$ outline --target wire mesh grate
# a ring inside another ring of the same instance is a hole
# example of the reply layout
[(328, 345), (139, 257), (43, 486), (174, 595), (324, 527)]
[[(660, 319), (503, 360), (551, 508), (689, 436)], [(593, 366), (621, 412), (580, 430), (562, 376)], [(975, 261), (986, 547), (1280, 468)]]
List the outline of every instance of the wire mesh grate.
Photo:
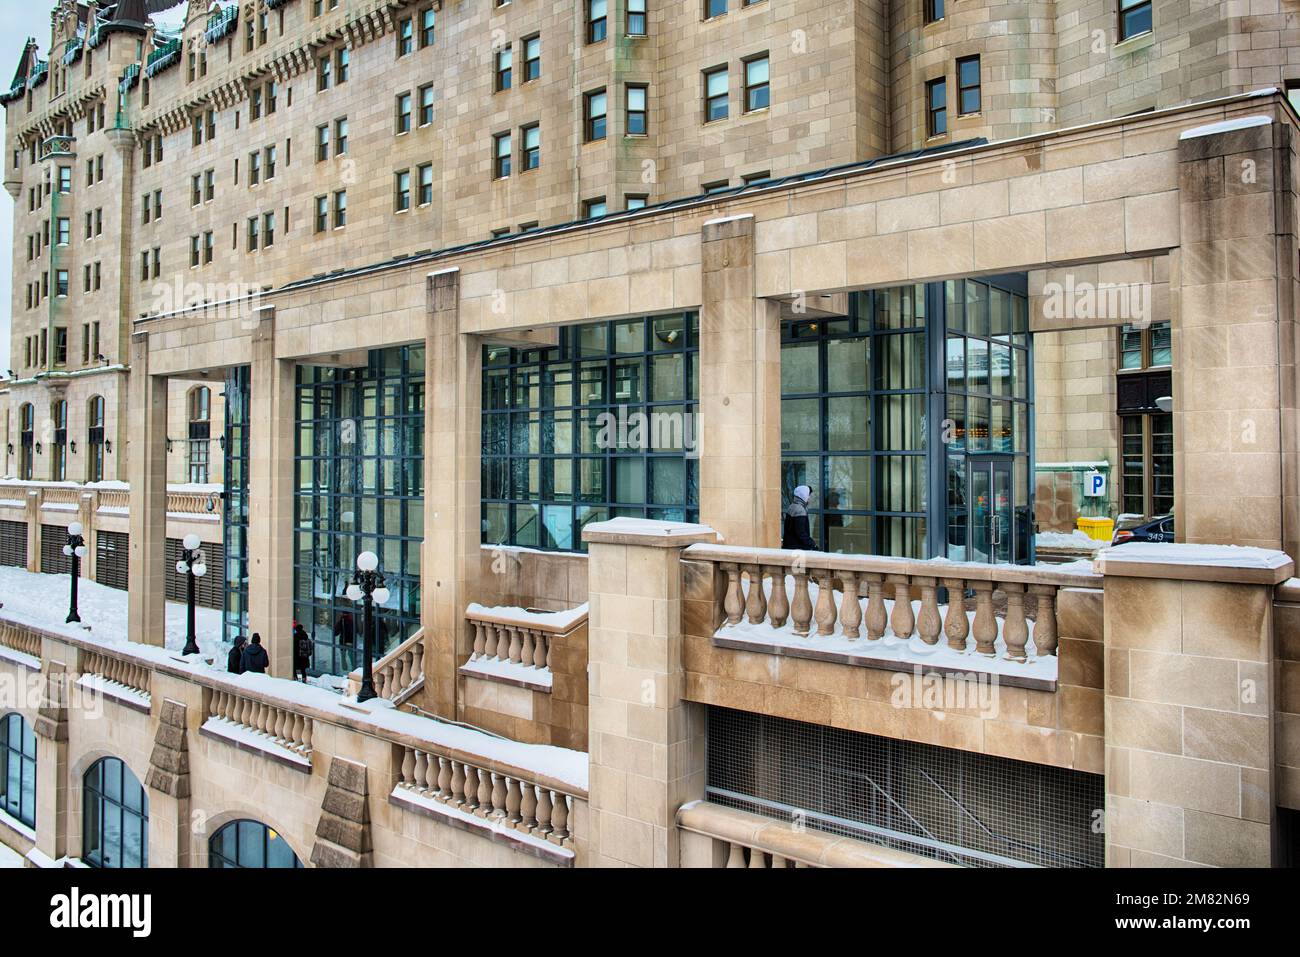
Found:
[(965, 866), (1101, 867), (1104, 860), (1104, 833), (1099, 826), (1105, 791), (1101, 775), (872, 735), (711, 706), (708, 715), (708, 794), (713, 802), (761, 814), (802, 820), (806, 826)]

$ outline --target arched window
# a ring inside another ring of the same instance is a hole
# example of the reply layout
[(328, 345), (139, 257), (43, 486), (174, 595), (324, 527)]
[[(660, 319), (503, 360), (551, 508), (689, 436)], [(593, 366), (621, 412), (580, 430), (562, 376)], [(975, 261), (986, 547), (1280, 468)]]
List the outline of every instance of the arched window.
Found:
[(0, 810), (31, 828), (35, 828), (36, 806), (35, 800), (36, 778), (36, 743), (33, 731), (20, 714), (12, 713), (0, 719)]
[(67, 400), (58, 400), (51, 404), (51, 418), (53, 426), (53, 439), (51, 445), (52, 462), (50, 479), (54, 481), (65, 481), (67, 477)]
[(86, 482), (101, 482), (104, 477), (105, 402), (103, 396), (96, 395), (89, 398), (87, 406), (87, 453)]
[(211, 429), (210, 416), (210, 391), (207, 387), (199, 386), (190, 391), (187, 404), (188, 410), (188, 473), (190, 483), (205, 484), (209, 481), (209, 457)]
[(230, 822), (218, 830), (211, 838), (209, 844), (209, 868), (302, 868), (302, 864), (282, 836), (274, 830), (259, 822), (245, 819)]
[(148, 866), (148, 798), (139, 781), (120, 759), (107, 757), (96, 762), (86, 773), (83, 780), (83, 861), (90, 866), (105, 868), (140, 868)]
[(33, 476), (34, 416), (34, 406), (30, 403), (25, 403), (20, 408), (20, 435), (19, 478), (23, 480), (31, 480)]

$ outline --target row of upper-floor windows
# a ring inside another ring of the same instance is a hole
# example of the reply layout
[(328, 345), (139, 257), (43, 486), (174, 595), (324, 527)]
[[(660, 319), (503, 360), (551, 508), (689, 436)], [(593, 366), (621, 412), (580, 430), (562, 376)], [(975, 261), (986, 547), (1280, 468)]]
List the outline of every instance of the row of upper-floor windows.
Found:
[[(1118, 0), (1117, 9), (1117, 41), (1121, 42), (1152, 31), (1153, 27), (1153, 0)], [(944, 20), (946, 16), (946, 0), (920, 0), (923, 13), (923, 22), (927, 25)], [(706, 0), (706, 4), (712, 2), (725, 4), (726, 0)]]
[[(24, 337), (23, 366), (24, 370), (47, 366), (49, 359), (49, 330), (42, 330), (38, 333)], [(82, 323), (81, 334), (81, 360), (83, 365), (102, 360), (99, 321)], [(54, 326), (53, 331), (53, 366), (58, 367), (67, 366), (69, 359), (69, 329), (64, 326)]]
[[(27, 283), (25, 288), (26, 300), (26, 308), (30, 310), (38, 308), (51, 296), (51, 274), (53, 278), (52, 292), (56, 298), (67, 298), (71, 291), (70, 274), (68, 269), (56, 269), (49, 272), (44, 272), (37, 280)], [(85, 263), (82, 267), (82, 291), (87, 294), (101, 291), (102, 285), (102, 261)]]
[[(979, 54), (956, 59), (955, 67), (957, 112), (960, 117), (981, 113), (983, 107), (982, 96), (981, 61)], [(948, 111), (948, 80), (945, 75), (926, 81), (925, 89), (926, 131), (928, 137), (944, 136), (949, 132)]]

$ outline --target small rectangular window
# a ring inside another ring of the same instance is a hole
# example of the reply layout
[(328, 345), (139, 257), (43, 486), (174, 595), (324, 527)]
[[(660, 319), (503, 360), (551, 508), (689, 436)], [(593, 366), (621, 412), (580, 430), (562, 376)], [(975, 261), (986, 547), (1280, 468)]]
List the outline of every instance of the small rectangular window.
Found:
[(648, 88), (643, 84), (627, 84), (626, 89), (626, 135), (638, 136), (648, 134)]
[(946, 99), (946, 78), (940, 77), (926, 82), (927, 136), (933, 137), (947, 134)]
[(524, 62), (524, 83), (540, 78), (540, 49), (541, 45), (540, 36), (534, 35), (523, 40)]
[(348, 152), (348, 121), (346, 117), (335, 120), (334, 140), (335, 138), (335, 147), (334, 151), (336, 156), (343, 155)]
[(329, 129), (328, 125), (322, 125), (317, 127), (316, 132), (316, 162), (322, 162), (329, 159)]
[(648, 196), (645, 194), (627, 194), (625, 197), (625, 208), (628, 210), (636, 210), (644, 208), (648, 205)]
[(591, 142), (604, 139), (606, 135), (607, 103), (607, 98), (605, 89), (601, 89), (586, 94), (584, 98), (585, 130), (585, 142)]
[(729, 94), (728, 69), (725, 65), (705, 71), (703, 75), (704, 83), (705, 108), (704, 112), (705, 122), (710, 122), (727, 118), (729, 114)]
[(643, 37), (647, 35), (648, 28), (646, 0), (627, 0), (626, 17), (626, 35), (630, 37)]
[(412, 120), (412, 95), (408, 92), (397, 95), (396, 100), (395, 132), (397, 136), (410, 132)]
[(420, 42), (421, 48), (430, 46), (435, 42), (436, 12), (432, 7), (423, 9), (420, 13)]
[(398, 58), (408, 55), (413, 52), (414, 42), (413, 21), (411, 17), (405, 17), (398, 21), (397, 38), (397, 54)]
[(587, 0), (587, 40), (589, 44), (603, 41), (607, 34), (607, 0)]
[(606, 199), (602, 196), (583, 201), (583, 214), (584, 218), (589, 219), (601, 217), (605, 216), (607, 211)]
[(1153, 5), (1151, 0), (1120, 0), (1119, 7), (1119, 23), (1118, 34), (1120, 42), (1142, 34), (1151, 32), (1153, 28), (1152, 9)]
[(505, 132), (493, 135), (493, 177), (497, 179), (508, 177), (511, 173), (512, 139), (510, 132)]
[(325, 232), (328, 228), (329, 205), (327, 196), (320, 196), (315, 198), (315, 232), (320, 233)]
[(944, 0), (923, 0), (924, 22), (928, 24), (944, 19)]
[(434, 117), (434, 89), (432, 84), (428, 84), (419, 88), (419, 126), (424, 127), (432, 124)]
[(532, 124), (521, 128), (522, 169), (526, 171), (536, 169), (540, 166), (540, 128), (538, 124)]
[(342, 228), (346, 226), (347, 218), (347, 194), (345, 189), (334, 193), (334, 228)]
[(704, 0), (703, 13), (703, 18), (706, 20), (725, 15), (727, 12), (727, 0)]
[(395, 173), (395, 212), (400, 213), (409, 211), (411, 207), (411, 179), (409, 170), (403, 170)]
[(507, 45), (495, 53), (494, 91), (499, 92), (511, 90), (512, 82), (512, 48)]
[(979, 113), (981, 109), (981, 92), (980, 59), (979, 55), (957, 59), (956, 65), (959, 99), (959, 115)]
[(431, 204), (433, 199), (433, 164), (424, 164), (418, 168), (418, 201), (420, 206), (427, 206)]
[(745, 61), (745, 112), (752, 112), (767, 108), (770, 104), (769, 81), (769, 58), (767, 54), (762, 55)]

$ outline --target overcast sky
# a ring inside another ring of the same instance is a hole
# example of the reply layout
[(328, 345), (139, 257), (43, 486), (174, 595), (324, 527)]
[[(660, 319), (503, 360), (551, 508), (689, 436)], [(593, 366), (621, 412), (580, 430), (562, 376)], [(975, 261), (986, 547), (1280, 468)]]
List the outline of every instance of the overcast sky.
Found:
[[(0, 88), (7, 90), (13, 78), (26, 37), (35, 37), (43, 57), (47, 54), (50, 36), (50, 12), (54, 6), (54, 0), (0, 0)], [(10, 368), (10, 328), (12, 304), (11, 285), (13, 218), (14, 204), (7, 192), (0, 191), (0, 377)], [(4, 116), (0, 112), (0, 126), (4, 121)]]

